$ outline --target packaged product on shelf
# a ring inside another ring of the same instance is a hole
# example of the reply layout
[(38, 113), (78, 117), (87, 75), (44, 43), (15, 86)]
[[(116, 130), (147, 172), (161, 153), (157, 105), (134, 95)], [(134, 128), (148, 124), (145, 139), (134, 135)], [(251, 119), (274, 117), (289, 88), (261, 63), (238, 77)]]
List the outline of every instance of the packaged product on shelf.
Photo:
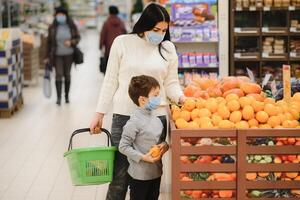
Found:
[(211, 67), (209, 66), (217, 67), (218, 63), (218, 61), (216, 53), (195, 52), (194, 52), (191, 52), (187, 53), (179, 54), (179, 67), (189, 68), (190, 67), (194, 68), (197, 67), (201, 68), (202, 67)]

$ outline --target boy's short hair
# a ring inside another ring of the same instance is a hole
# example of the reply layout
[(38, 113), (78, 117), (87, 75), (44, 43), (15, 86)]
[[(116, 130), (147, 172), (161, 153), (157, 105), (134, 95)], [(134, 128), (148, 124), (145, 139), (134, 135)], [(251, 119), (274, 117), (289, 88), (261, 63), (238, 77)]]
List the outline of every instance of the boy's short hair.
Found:
[(148, 97), (149, 94), (151, 90), (156, 88), (159, 87), (160, 87), (159, 82), (154, 78), (149, 76), (143, 75), (139, 76), (136, 76), (131, 79), (129, 86), (128, 92), (130, 97), (134, 103), (138, 106), (139, 106), (139, 104), (138, 100), (140, 96)]
[(109, 6), (109, 14), (112, 15), (118, 15), (119, 14), (119, 10), (118, 7), (111, 5), (113, 6)]

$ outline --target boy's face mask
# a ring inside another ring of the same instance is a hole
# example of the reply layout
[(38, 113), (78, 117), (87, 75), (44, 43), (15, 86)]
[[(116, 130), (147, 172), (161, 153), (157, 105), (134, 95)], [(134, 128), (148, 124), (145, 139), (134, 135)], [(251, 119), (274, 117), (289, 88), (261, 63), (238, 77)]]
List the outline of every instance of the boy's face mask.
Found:
[(154, 97), (149, 97), (149, 101), (148, 102), (145, 106), (145, 107), (147, 110), (151, 110), (151, 111), (156, 109), (160, 106), (161, 102), (161, 98), (158, 96), (152, 96)]

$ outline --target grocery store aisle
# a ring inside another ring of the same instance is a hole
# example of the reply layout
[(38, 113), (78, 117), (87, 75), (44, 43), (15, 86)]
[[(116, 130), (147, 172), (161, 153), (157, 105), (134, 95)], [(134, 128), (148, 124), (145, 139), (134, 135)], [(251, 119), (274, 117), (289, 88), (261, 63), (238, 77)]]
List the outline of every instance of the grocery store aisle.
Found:
[[(82, 35), (83, 39), (80, 44), (85, 54), (85, 64), (72, 69), (72, 82), (70, 98), (71, 104), (67, 105), (63, 104), (60, 108), (55, 105), (55, 95), (49, 100), (44, 98), (42, 92), (42, 80), (39, 85), (24, 89), (24, 98), (25, 104), (23, 109), (10, 119), (0, 119), (0, 200), (84, 200), (88, 200), (92, 199), (99, 200), (105, 199), (107, 185), (97, 186), (74, 187), (71, 182), (67, 164), (63, 154), (66, 150), (71, 132), (75, 129), (80, 128), (87, 127), (93, 115), (96, 105), (100, 87), (104, 76), (98, 72), (98, 66), (99, 55), (98, 46), (98, 35), (96, 31), (89, 30)], [(104, 135), (94, 136), (86, 134), (75, 137), (74, 147), (94, 146), (102, 144), (106, 141)], [(170, 183), (167, 178), (170, 175), (165, 175), (163, 183), (163, 191), (168, 191)], [(167, 193), (161, 195), (163, 200), (169, 200)], [(105, 127), (110, 127), (110, 120), (106, 119)], [(170, 170), (166, 169), (165, 172), (170, 174)]]

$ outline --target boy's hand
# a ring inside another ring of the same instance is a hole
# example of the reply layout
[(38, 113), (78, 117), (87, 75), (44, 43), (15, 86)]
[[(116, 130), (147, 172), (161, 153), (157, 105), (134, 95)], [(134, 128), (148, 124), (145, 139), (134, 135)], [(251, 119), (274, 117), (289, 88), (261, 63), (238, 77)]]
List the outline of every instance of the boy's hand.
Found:
[(163, 142), (157, 145), (160, 149), (161, 149), (160, 154), (162, 157), (169, 149), (169, 145), (165, 142)]
[(146, 162), (153, 163), (154, 163), (160, 160), (161, 158), (161, 156), (159, 156), (155, 158), (154, 159), (151, 155), (151, 152), (148, 153), (144, 155), (143, 154), (142, 160)]

